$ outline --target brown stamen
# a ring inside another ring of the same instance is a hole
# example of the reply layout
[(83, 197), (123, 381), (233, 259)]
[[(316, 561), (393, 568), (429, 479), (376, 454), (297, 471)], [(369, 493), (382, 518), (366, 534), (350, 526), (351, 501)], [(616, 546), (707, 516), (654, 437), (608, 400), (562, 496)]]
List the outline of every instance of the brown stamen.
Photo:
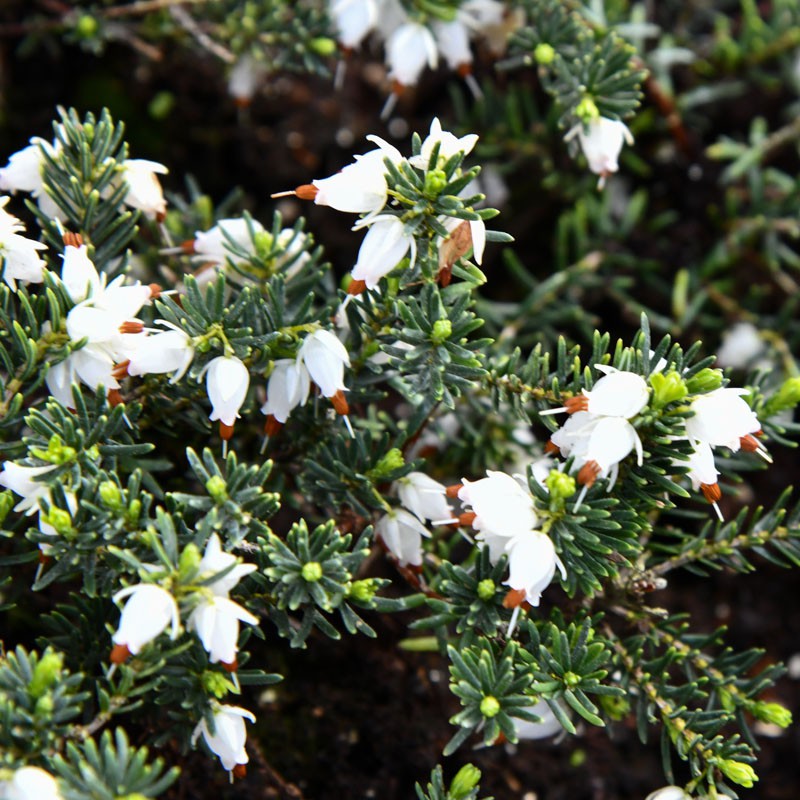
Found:
[(110, 661), (115, 664), (121, 664), (125, 662), (131, 654), (130, 650), (126, 644), (117, 644), (112, 649), (110, 656)]
[(81, 234), (67, 231), (63, 235), (63, 242), (65, 246), (80, 247), (83, 243), (83, 239)]
[(717, 483), (711, 484), (700, 483), (700, 488), (706, 500), (711, 504), (716, 503), (721, 499), (721, 489)]
[(472, 66), (469, 62), (465, 62), (458, 65), (456, 69), (457, 74), (462, 78), (466, 78), (468, 75), (472, 74)]
[(590, 460), (585, 463), (578, 472), (577, 481), (581, 484), (590, 487), (594, 484), (600, 472), (600, 467), (596, 461)]
[(457, 498), (459, 492), (463, 487), (463, 483), (459, 483), (446, 487), (446, 497), (453, 499)]
[(578, 395), (578, 396), (570, 398), (565, 401), (564, 406), (568, 414), (572, 414), (581, 411), (588, 411), (588, 398), (584, 395)]
[(265, 435), (271, 437), (277, 435), (283, 427), (283, 423), (280, 422), (271, 414), (266, 417), (264, 428)]
[(752, 435), (748, 434), (739, 438), (741, 449), (747, 452), (755, 452), (759, 450), (760, 446), (758, 440)]
[(114, 378), (118, 380), (125, 378), (128, 374), (128, 368), (131, 360), (127, 359), (113, 366), (111, 373)]
[(113, 407), (124, 403), (124, 400), (119, 390), (117, 389), (112, 389), (107, 392), (107, 397), (109, 404)]
[(190, 254), (195, 253), (195, 240), (186, 240), (179, 245), (185, 254)]
[(243, 779), (247, 773), (247, 769), (245, 764), (236, 764), (232, 771), (233, 776), (238, 779)]
[(338, 390), (330, 399), (333, 406), (338, 415), (344, 416), (349, 413), (349, 405), (342, 390)]
[(137, 321), (125, 321), (120, 325), (118, 329), (121, 334), (140, 334), (144, 329), (144, 323)]
[(549, 455), (552, 454), (560, 454), (560, 448), (552, 440), (548, 440), (544, 446), (544, 453)]
[(398, 97), (402, 96), (405, 92), (406, 87), (401, 83), (397, 80), (392, 80), (392, 93)]
[(221, 421), (220, 420), (219, 429), (219, 433), (221, 440), (227, 441), (231, 439), (233, 434), (234, 429), (234, 425), (228, 425)]
[(161, 295), (163, 289), (160, 285), (155, 283), (150, 283), (148, 287), (150, 291), (150, 295), (151, 299), (158, 299)]
[(38, 558), (38, 562), (43, 566), (48, 565), (53, 560), (52, 556), (46, 554), (44, 551), (40, 550)]
[(235, 672), (238, 668), (238, 661), (235, 657), (232, 662), (220, 662), (223, 669), (230, 673)]
[(353, 279), (349, 284), (347, 290), (347, 294), (354, 296), (360, 295), (362, 293), (366, 290), (366, 282), (363, 280), (359, 280)]
[(506, 595), (503, 601), (503, 606), (508, 609), (515, 608), (521, 605), (525, 602), (526, 592), (524, 589), (511, 589)]
[(317, 187), (312, 184), (306, 184), (297, 187), (294, 191), (296, 198), (304, 200), (314, 200), (318, 194), (319, 191)]
[(458, 516), (458, 524), (465, 527), (472, 526), (475, 520), (477, 515), (473, 512), (464, 512)]
[(155, 217), (156, 222), (161, 223), (163, 223), (166, 217), (166, 211), (158, 211), (160, 212), (156, 212)]
[(437, 275), (437, 279), (442, 288), (446, 288), (451, 283), (452, 277), (452, 266), (445, 266), (439, 270)]

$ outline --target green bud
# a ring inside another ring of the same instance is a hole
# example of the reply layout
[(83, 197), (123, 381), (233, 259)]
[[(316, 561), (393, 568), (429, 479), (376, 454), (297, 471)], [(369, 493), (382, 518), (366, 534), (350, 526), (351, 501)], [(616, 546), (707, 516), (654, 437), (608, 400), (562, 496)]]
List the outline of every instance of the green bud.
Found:
[(63, 656), (48, 649), (41, 657), (34, 668), (32, 677), (28, 685), (28, 692), (34, 698), (41, 698), (59, 677), (63, 664)]
[(630, 709), (630, 703), (625, 697), (605, 696), (600, 696), (598, 699), (603, 709), (607, 716), (614, 720), (619, 721), (626, 717)]
[(468, 797), (477, 786), (481, 776), (481, 771), (476, 767), (470, 764), (465, 764), (458, 772), (452, 780), (448, 794), (452, 800), (461, 800)]
[(223, 504), (228, 498), (226, 481), (220, 475), (214, 475), (205, 482), (205, 487), (212, 499), (218, 504)]
[(399, 448), (391, 448), (367, 474), (374, 482), (385, 478), (393, 472), (403, 467), (405, 462), (402, 452)]
[(316, 37), (309, 42), (310, 49), (317, 54), (321, 56), (326, 57), (333, 55), (337, 49), (336, 41), (328, 37)]
[(572, 476), (558, 470), (551, 470), (545, 482), (550, 494), (551, 500), (558, 503), (570, 497), (575, 493), (576, 487), (576, 481)]
[(718, 694), (721, 707), (728, 712), (733, 712), (736, 708), (736, 703), (730, 692), (724, 689), (720, 689)]
[(534, 50), (534, 57), (537, 63), (544, 66), (552, 64), (556, 57), (556, 51), (549, 43), (539, 43)]
[(138, 498), (130, 501), (127, 511), (126, 518), (129, 523), (136, 523), (140, 516), (142, 503)]
[(103, 481), (98, 488), (101, 500), (105, 506), (113, 510), (117, 510), (121, 507), (122, 497), (119, 487), (112, 481)]
[(206, 339), (200, 339), (196, 344), (196, 348), (197, 352), (203, 354), (208, 352), (211, 348), (211, 343)]
[(439, 345), (443, 344), (452, 334), (452, 322), (448, 319), (439, 319), (434, 323), (431, 336), (431, 339), (434, 344)]
[(684, 399), (688, 393), (688, 388), (678, 372), (671, 370), (665, 374), (661, 372), (656, 372), (650, 375), (649, 380), (654, 392), (653, 399), (653, 407), (660, 408), (670, 403)]
[(89, 122), (84, 122), (83, 127), (84, 133), (88, 141), (92, 141), (94, 137), (95, 133), (95, 126)]
[(487, 602), (493, 598), (496, 591), (496, 585), (493, 580), (488, 578), (479, 582), (477, 589), (477, 594), (480, 600)]
[(175, 102), (175, 96), (172, 92), (166, 91), (159, 91), (152, 99), (148, 105), (148, 112), (153, 119), (160, 120), (166, 119), (174, 108)]
[(764, 408), (764, 416), (769, 417), (782, 411), (793, 408), (800, 403), (800, 377), (795, 376), (785, 381), (775, 395), (768, 400)]
[(54, 528), (59, 535), (65, 536), (71, 533), (73, 529), (71, 515), (65, 510), (53, 506), (46, 514), (42, 514), (43, 520)]
[(49, 717), (52, 713), (54, 709), (54, 702), (52, 697), (48, 694), (46, 694), (37, 699), (34, 707), (35, 715), (43, 717)]
[(140, 793), (137, 792), (117, 797), (116, 800), (151, 800), (148, 797)]
[(215, 671), (204, 671), (201, 677), (201, 683), (205, 692), (217, 699), (222, 699), (227, 693), (235, 688), (226, 675)]
[(47, 449), (43, 450), (39, 448), (31, 448), (30, 453), (35, 457), (52, 464), (60, 465), (74, 460), (77, 454), (74, 448), (64, 445), (62, 440), (57, 434), (53, 434), (49, 440)]
[(179, 560), (179, 573), (181, 578), (185, 579), (197, 573), (201, 559), (201, 555), (198, 547), (194, 543), (190, 543), (182, 550)]
[(746, 788), (752, 788), (754, 782), (758, 781), (758, 777), (753, 768), (748, 764), (732, 760), (725, 759), (718, 761), (716, 765), (725, 776), (735, 783)]
[(482, 699), (479, 707), (481, 714), (486, 718), (490, 719), (496, 716), (501, 711), (501, 706), (499, 702), (495, 697), (488, 695)]
[(792, 712), (781, 704), (774, 702), (766, 702), (761, 701), (754, 703), (750, 710), (758, 720), (777, 725), (782, 728), (788, 728), (792, 723)]
[(86, 456), (93, 462), (99, 462), (100, 458), (100, 452), (97, 446), (94, 445), (85, 451)]
[(80, 39), (91, 39), (96, 35), (99, 29), (99, 23), (95, 18), (88, 14), (83, 14), (77, 20), (75, 26), (75, 32)]
[(362, 603), (368, 603), (372, 601), (377, 590), (376, 582), (372, 579), (364, 579), (353, 582), (350, 586), (348, 596), (355, 601)]
[(574, 689), (579, 685), (581, 681), (581, 677), (575, 673), (571, 671), (567, 671), (563, 677), (563, 681), (565, 685), (569, 688)]
[(688, 389), (691, 394), (697, 394), (710, 392), (722, 386), (723, 378), (722, 370), (717, 369), (705, 368), (686, 380), (686, 384)]
[(304, 580), (309, 583), (313, 583), (319, 581), (323, 575), (323, 569), (319, 562), (308, 562), (301, 568), (301, 574)]
[(600, 113), (594, 100), (588, 96), (584, 96), (575, 109), (575, 113), (582, 123), (587, 123), (600, 117)]
[(274, 238), (269, 231), (263, 230), (255, 233), (253, 240), (257, 254), (264, 256), (272, 251), (274, 243)]
[(578, 748), (570, 754), (569, 761), (571, 767), (576, 768), (582, 766), (586, 762), (587, 756), (586, 751), (582, 748)]
[(424, 194), (428, 197), (437, 197), (448, 183), (447, 177), (443, 170), (439, 169), (432, 169), (425, 174)]
[(15, 504), (14, 496), (10, 490), (4, 490), (0, 495), (0, 526), (4, 522), (9, 512)]

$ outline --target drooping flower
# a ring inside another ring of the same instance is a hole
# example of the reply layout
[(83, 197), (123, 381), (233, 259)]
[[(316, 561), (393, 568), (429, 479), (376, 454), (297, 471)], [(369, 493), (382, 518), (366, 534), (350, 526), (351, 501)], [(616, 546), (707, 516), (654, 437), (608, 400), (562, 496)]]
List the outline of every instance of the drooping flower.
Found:
[(233, 250), (240, 250), (250, 254), (255, 254), (253, 236), (264, 231), (263, 225), (255, 219), (235, 218), (217, 220), (216, 225), (207, 231), (197, 231), (193, 242), (194, 260), (202, 263), (223, 266), (229, 261), (236, 265), (246, 263), (246, 257), (237, 254)]
[(387, 39), (385, 45), (386, 62), (389, 67), (389, 77), (399, 89), (415, 85), (426, 66), (435, 69), (438, 63), (438, 52), (436, 42), (431, 31), (426, 25), (413, 21), (407, 21), (397, 27)]
[(238, 59), (229, 73), (227, 86), (229, 95), (233, 98), (235, 104), (242, 109), (249, 106), (257, 90), (268, 74), (268, 70), (265, 64), (249, 55), (245, 55)]
[(205, 368), (207, 393), (213, 409), (209, 417), (211, 421), (220, 420), (220, 436), (224, 441), (231, 438), (235, 421), (240, 416), (239, 411), (246, 397), (249, 386), (249, 371), (243, 362), (235, 356), (220, 356), (213, 359)]
[(123, 199), (124, 203), (134, 209), (142, 211), (146, 217), (162, 221), (166, 215), (166, 203), (161, 185), (157, 175), (168, 173), (168, 168), (160, 163), (143, 159), (127, 159), (122, 164), (123, 168), (121, 178), (127, 185), (127, 191)]
[(566, 412), (571, 414), (581, 411), (587, 411), (594, 416), (605, 416), (629, 419), (642, 411), (649, 402), (649, 390), (645, 379), (639, 374), (602, 365), (595, 365), (596, 368), (606, 374), (596, 382), (590, 392), (584, 389), (581, 394), (567, 400), (564, 406), (539, 413), (545, 415)]
[(624, 143), (633, 144), (633, 137), (630, 131), (623, 122), (602, 117), (597, 117), (586, 123), (580, 123), (571, 129), (564, 138), (568, 141), (577, 136), (582, 150), (587, 160), (589, 169), (600, 177), (599, 185), (602, 186), (607, 177), (618, 170), (618, 158)]
[(177, 638), (180, 626), (180, 615), (174, 598), (169, 592), (156, 584), (139, 584), (119, 590), (112, 599), (115, 603), (127, 596), (128, 599), (122, 611), (118, 628), (111, 639), (115, 644), (110, 657), (112, 663), (123, 663), (130, 654), (136, 655), (147, 644), (156, 638), (170, 626), (170, 639)]
[(254, 625), (258, 623), (258, 619), (242, 606), (226, 597), (213, 594), (201, 602), (192, 612), (188, 621), (188, 627), (196, 632), (208, 654), (211, 663), (221, 662), (231, 669), (236, 669), (236, 657), (238, 647), (239, 621)]
[(422, 565), (422, 537), (429, 537), (430, 533), (424, 525), (412, 513), (401, 508), (394, 508), (378, 520), (375, 526), (375, 531), (387, 548), (398, 560), (401, 566), (410, 565), (415, 567)]
[[(643, 459), (642, 443), (634, 427), (622, 416), (607, 416), (593, 419), (579, 435), (586, 437), (585, 445), (580, 445), (580, 453), (572, 452), (574, 458), (573, 469), (578, 471), (577, 480), (587, 488), (592, 486), (597, 479), (611, 476), (609, 490), (616, 479), (619, 463), (635, 450), (637, 454), (637, 463), (641, 466)], [(578, 506), (584, 495), (582, 494), (578, 502)]]
[(129, 376), (136, 376), (150, 374), (173, 373), (169, 382), (174, 385), (185, 374), (193, 359), (195, 350), (192, 340), (185, 332), (177, 328), (171, 328), (167, 330), (154, 333), (150, 332), (145, 336), (137, 337), (133, 348), (125, 352), (127, 364), (124, 369)]
[(458, 18), (448, 21), (436, 20), (431, 24), (438, 51), (450, 69), (459, 73), (462, 77), (470, 72), (473, 59), (469, 41), (469, 30), (465, 22)]
[(363, 281), (367, 289), (374, 289), (379, 283), (381, 278), (390, 273), (406, 255), (411, 250), (411, 267), (416, 257), (416, 242), (413, 235), (406, 232), (405, 226), (398, 216), (390, 215), (381, 215), (372, 219), (369, 230), (364, 239), (359, 250), (357, 261), (351, 273), (354, 280)]
[(395, 483), (398, 496), (403, 506), (414, 514), (421, 522), (442, 519), (448, 517), (450, 513), (450, 508), (446, 498), (446, 487), (422, 472), (414, 471), (399, 479)]
[[(680, 787), (673, 785), (669, 785), (661, 788), (651, 793), (647, 796), (646, 800), (691, 800), (691, 797)], [(727, 796), (721, 795), (720, 800)]]
[(329, 0), (329, 10), (333, 23), (338, 35), (338, 40), (345, 49), (354, 49), (358, 47), (366, 36), (374, 29), (378, 19), (378, 5), (376, 0)]
[(0, 271), (3, 279), (12, 291), (16, 291), (16, 280), (39, 284), (43, 281), (45, 263), (39, 256), (38, 251), (48, 248), (45, 244), (27, 238), (19, 234), (26, 229), (20, 220), (6, 211), (5, 207), (11, 198), (7, 197), (0, 197)]
[(522, 480), (502, 472), (487, 470), (487, 477), (473, 482), (464, 479), (457, 493), (458, 498), (467, 506), (471, 507), (473, 517), (471, 525), (484, 537), (488, 534), (507, 540), (517, 535), (526, 533), (535, 528), (538, 520), (532, 496)]
[(237, 557), (230, 553), (223, 551), (218, 534), (214, 533), (209, 538), (205, 548), (203, 556), (198, 566), (198, 575), (215, 575), (219, 573), (225, 573), (206, 585), (216, 596), (227, 597), (229, 592), (245, 575), (249, 574), (258, 568), (253, 564), (238, 563)]
[(43, 150), (48, 152), (51, 157), (55, 158), (59, 148), (38, 137), (32, 137), (28, 146), (10, 156), (8, 164), (0, 170), (0, 191), (14, 193), (18, 191), (29, 193), (35, 198), (42, 212), (50, 217), (63, 220), (63, 213), (55, 202), (45, 191), (43, 170), (45, 161)]
[(722, 342), (717, 352), (717, 362), (719, 366), (741, 369), (751, 366), (753, 361), (760, 355), (764, 353), (766, 346), (757, 329), (751, 322), (739, 322), (731, 327), (723, 336)]
[(303, 362), (311, 379), (319, 388), (323, 396), (331, 399), (336, 412), (345, 416), (348, 412), (347, 402), (344, 396), (344, 368), (351, 365), (349, 356), (344, 346), (334, 334), (322, 328), (306, 336), (298, 352), (298, 363)]
[(0, 485), (21, 496), (21, 500), (13, 509), (17, 512), (23, 512), (27, 515), (31, 515), (39, 509), (39, 501), (49, 493), (50, 488), (46, 482), (37, 481), (36, 478), (46, 474), (56, 468), (56, 465), (48, 465), (36, 467), (19, 465), (11, 461), (4, 461), (3, 469), (0, 473)]
[(691, 481), (694, 491), (700, 489), (707, 501), (713, 505), (718, 515), (722, 519), (721, 513), (718, 504), (721, 494), (717, 479), (719, 472), (716, 468), (713, 453), (710, 445), (704, 442), (693, 443), (693, 451), (686, 462), (676, 461), (675, 464), (684, 464), (690, 468), (687, 476)]
[(246, 773), (245, 765), (250, 761), (245, 748), (246, 738), (245, 718), (254, 723), (256, 718), (249, 710), (239, 707), (227, 705), (218, 705), (212, 716), (212, 723), (210, 728), (205, 718), (197, 725), (193, 733), (192, 742), (195, 743), (201, 732), (209, 749), (220, 758), (223, 768), (242, 778)]
[(539, 605), (542, 593), (552, 581), (557, 566), (563, 578), (566, 579), (566, 570), (557, 555), (552, 541), (549, 536), (539, 531), (532, 530), (511, 539), (507, 546), (509, 562), (509, 577), (505, 582), (515, 594), (507, 597), (506, 604), (513, 607), (525, 602), (535, 607)]
[(712, 447), (723, 446), (736, 453), (740, 449), (766, 456), (766, 452), (763, 447), (753, 435), (761, 432), (761, 425), (756, 415), (741, 397), (749, 393), (748, 389), (720, 388), (706, 394), (698, 395), (689, 406), (694, 415), (686, 420), (686, 433), (693, 442), (704, 442)]
[(0, 797), (4, 800), (63, 800), (56, 780), (47, 771), (35, 766), (26, 766), (15, 770), (11, 778), (0, 782)]
[(260, 411), (267, 416), (268, 433), (274, 433), (275, 424), (281, 425), (286, 422), (290, 414), (297, 406), (306, 404), (310, 390), (310, 376), (305, 364), (294, 359), (280, 359), (275, 361), (267, 385), (267, 399)]

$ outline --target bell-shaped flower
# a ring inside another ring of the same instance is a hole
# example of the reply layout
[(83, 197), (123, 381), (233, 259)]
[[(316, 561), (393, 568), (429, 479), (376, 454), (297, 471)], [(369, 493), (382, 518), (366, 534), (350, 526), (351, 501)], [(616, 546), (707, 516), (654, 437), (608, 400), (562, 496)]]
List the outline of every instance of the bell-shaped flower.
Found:
[(571, 414), (581, 411), (587, 411), (594, 416), (605, 416), (629, 419), (642, 411), (649, 402), (649, 390), (645, 379), (639, 374), (627, 371), (623, 371), (602, 365), (595, 365), (597, 369), (607, 373), (595, 383), (591, 391), (583, 390), (582, 394), (569, 399), (562, 407), (539, 412), (544, 415), (566, 412)]
[(633, 144), (633, 137), (630, 131), (623, 122), (602, 117), (598, 117), (586, 123), (579, 123), (568, 132), (565, 139), (569, 140), (577, 136), (582, 150), (587, 160), (589, 169), (600, 177), (600, 186), (607, 177), (618, 170), (618, 158), (624, 143)]
[(227, 597), (229, 592), (245, 575), (249, 574), (257, 569), (256, 565), (240, 563), (238, 558), (232, 554), (222, 550), (221, 543), (218, 535), (214, 533), (209, 538), (205, 548), (203, 556), (198, 566), (198, 574), (202, 576), (215, 575), (220, 575), (208, 584), (207, 588), (211, 590), (213, 594), (222, 597)]
[(45, 150), (55, 159), (59, 148), (38, 137), (32, 137), (28, 146), (10, 156), (7, 166), (0, 169), (0, 191), (14, 193), (18, 191), (29, 193), (36, 199), (40, 209), (46, 215), (53, 218), (64, 219), (63, 213), (45, 190), (43, 173), (45, 158), (42, 151)]
[(569, 416), (561, 428), (554, 432), (545, 448), (547, 452), (558, 451), (564, 458), (568, 458), (573, 454), (577, 457), (583, 452), (588, 444), (588, 437), (584, 434), (590, 429), (586, 428), (597, 419), (589, 411), (577, 411)]
[(512, 537), (526, 533), (535, 528), (538, 520), (532, 496), (527, 487), (517, 478), (502, 472), (487, 470), (487, 477), (473, 482), (464, 479), (456, 495), (466, 506), (470, 506), (473, 516), (471, 524), (484, 538), (488, 535), (501, 537), (507, 542)]
[(172, 327), (167, 330), (148, 334), (141, 337), (136, 337), (134, 348), (125, 351), (127, 364), (125, 368), (128, 375), (135, 376), (151, 374), (173, 373), (169, 382), (174, 385), (185, 374), (193, 359), (195, 350), (192, 340), (184, 331)]
[(46, 474), (56, 468), (56, 465), (48, 465), (37, 467), (19, 465), (11, 461), (5, 461), (0, 476), (0, 486), (10, 490), (22, 498), (14, 508), (15, 512), (23, 512), (27, 515), (35, 514), (39, 507), (39, 500), (49, 494), (50, 488), (46, 482), (37, 481), (36, 478)]
[(231, 438), (235, 421), (240, 416), (239, 411), (246, 397), (249, 386), (250, 373), (248, 369), (240, 359), (234, 356), (220, 356), (213, 359), (205, 368), (207, 393), (213, 409), (209, 417), (211, 421), (220, 420), (220, 436), (226, 440)]
[(438, 51), (449, 68), (463, 75), (470, 71), (473, 58), (469, 40), (469, 29), (464, 21), (458, 17), (450, 21), (435, 20), (431, 25)]
[(539, 531), (532, 530), (515, 537), (508, 543), (509, 577), (505, 582), (516, 595), (506, 599), (506, 604), (512, 606), (525, 602), (535, 607), (539, 605), (542, 592), (551, 583), (557, 566), (564, 580), (566, 577), (566, 570), (557, 555), (552, 541), (549, 536)]
[(223, 266), (229, 261), (236, 265), (246, 262), (246, 257), (237, 254), (233, 250), (242, 251), (249, 254), (255, 254), (253, 237), (264, 231), (263, 225), (255, 219), (235, 218), (218, 220), (216, 225), (207, 231), (196, 231), (193, 243), (193, 260), (208, 264)]
[(338, 40), (343, 47), (351, 50), (357, 48), (363, 40), (374, 28), (378, 19), (378, 3), (374, 0), (329, 0), (329, 12), (336, 30)]
[(751, 452), (758, 451), (762, 456), (767, 453), (753, 435), (761, 432), (761, 425), (756, 415), (741, 397), (749, 393), (747, 389), (720, 388), (711, 392), (697, 396), (690, 405), (693, 415), (686, 420), (686, 433), (692, 441), (706, 443), (712, 447), (725, 446), (735, 453), (741, 448)]
[(0, 797), (4, 800), (63, 800), (56, 780), (47, 771), (35, 766), (26, 766), (15, 770), (10, 779), (0, 782)]
[(424, 525), (412, 513), (401, 508), (394, 508), (378, 520), (375, 526), (375, 533), (383, 542), (387, 548), (398, 560), (401, 566), (410, 565), (415, 567), (421, 565), (423, 556), (422, 543), (422, 537), (429, 537), (430, 533)]
[(389, 68), (389, 78), (401, 87), (411, 86), (415, 85), (426, 66), (435, 69), (438, 63), (438, 52), (436, 42), (431, 31), (426, 25), (412, 21), (407, 21), (395, 29), (385, 42), (386, 61)]
[(585, 445), (580, 445), (580, 458), (573, 452), (575, 459), (573, 468), (578, 469), (577, 481), (587, 487), (591, 487), (598, 478), (612, 477), (609, 488), (615, 483), (619, 463), (635, 450), (637, 454), (637, 463), (641, 466), (643, 459), (642, 443), (634, 427), (623, 417), (610, 416), (597, 418), (589, 424), (581, 435), (586, 437)]
[(512, 718), (516, 735), (519, 740), (536, 740), (551, 737), (563, 732), (563, 727), (547, 702), (541, 700), (525, 710), (539, 717), (541, 721), (535, 722), (518, 718)]
[(50, 366), (45, 375), (45, 381), (52, 396), (68, 409), (74, 406), (71, 388), (71, 384), (82, 382), (93, 390), (102, 385), (107, 390), (118, 390), (120, 386), (114, 375), (115, 360), (103, 347), (89, 344), (73, 352), (63, 361)]
[(97, 297), (103, 292), (103, 282), (88, 254), (88, 249), (86, 245), (75, 246), (69, 245), (64, 249), (61, 279), (73, 302), (77, 304), (91, 296)]
[[(670, 785), (661, 788), (651, 793), (647, 796), (646, 800), (692, 800), (691, 796), (686, 793), (682, 788), (674, 785)], [(728, 795), (719, 795), (720, 800), (724, 800)]]
[(267, 385), (267, 400), (261, 408), (262, 413), (272, 418), (278, 423), (282, 424), (286, 422), (290, 414), (297, 406), (305, 404), (308, 398), (310, 389), (310, 376), (305, 364), (293, 359), (280, 359), (275, 361)]
[(319, 388), (323, 396), (334, 399), (334, 406), (339, 413), (347, 413), (347, 411), (340, 412), (336, 402), (347, 404), (343, 397), (344, 385), (344, 368), (351, 365), (349, 356), (344, 346), (336, 336), (329, 331), (321, 329), (306, 336), (298, 353), (298, 363), (302, 362), (307, 370), (311, 379)]
[(227, 705), (218, 705), (213, 715), (210, 727), (205, 718), (197, 725), (193, 733), (192, 742), (195, 743), (201, 732), (209, 749), (220, 758), (223, 768), (242, 778), (245, 773), (244, 765), (248, 764), (249, 758), (245, 750), (246, 736), (245, 719), (255, 723), (255, 717), (251, 712), (244, 708)]
[(0, 274), (12, 291), (16, 291), (16, 280), (32, 283), (39, 283), (43, 282), (45, 262), (39, 257), (38, 251), (48, 248), (45, 244), (27, 238), (19, 234), (26, 229), (20, 220), (4, 210), (10, 197), (1, 197), (0, 202)]
[(245, 55), (238, 59), (229, 73), (227, 86), (228, 92), (238, 107), (245, 108), (249, 106), (255, 93), (268, 75), (268, 68), (264, 62), (258, 61), (251, 56)]
[(180, 627), (180, 615), (174, 598), (169, 592), (155, 584), (139, 584), (122, 589), (113, 596), (112, 601), (117, 602), (124, 598), (128, 598), (122, 612), (118, 628), (111, 639), (115, 645), (111, 654), (111, 662), (122, 663), (131, 654), (136, 655), (147, 644), (156, 638), (169, 627), (171, 639), (177, 638)]
[(395, 483), (398, 496), (404, 508), (410, 511), (421, 521), (443, 519), (450, 515), (450, 508), (446, 498), (446, 487), (422, 472), (414, 471), (399, 479)]
[(122, 178), (127, 186), (127, 191), (123, 199), (125, 204), (134, 209), (142, 211), (146, 217), (162, 221), (166, 215), (166, 203), (161, 185), (157, 175), (169, 173), (167, 167), (159, 163), (143, 159), (126, 159), (123, 163)]
[(766, 343), (761, 337), (758, 330), (751, 322), (739, 322), (724, 333), (721, 344), (717, 351), (717, 364), (722, 367), (731, 367), (735, 369), (744, 369), (753, 365), (754, 361), (766, 351)]
[(411, 250), (411, 266), (414, 262), (416, 254), (416, 243), (413, 235), (406, 232), (405, 226), (398, 216), (390, 215), (380, 215), (372, 219), (369, 230), (364, 239), (359, 250), (357, 261), (351, 273), (354, 280), (363, 281), (368, 289), (374, 289), (383, 277), (390, 273), (407, 254)]
[(208, 654), (211, 663), (220, 662), (235, 669), (238, 643), (240, 621), (253, 625), (258, 624), (258, 619), (243, 607), (226, 597), (214, 594), (205, 599), (192, 611), (188, 621), (188, 628), (196, 632)]

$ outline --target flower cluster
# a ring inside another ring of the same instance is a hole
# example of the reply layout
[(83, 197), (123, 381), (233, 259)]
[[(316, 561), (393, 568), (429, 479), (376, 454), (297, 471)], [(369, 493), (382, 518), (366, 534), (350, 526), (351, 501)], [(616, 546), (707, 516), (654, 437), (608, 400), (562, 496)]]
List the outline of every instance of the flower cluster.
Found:
[(44, 274), (45, 263), (37, 252), (46, 248), (46, 244), (31, 240), (19, 234), (26, 229), (20, 220), (5, 210), (10, 198), (0, 196), (0, 275), (13, 292), (17, 287), (16, 281), (23, 281), (27, 283), (42, 283)]

